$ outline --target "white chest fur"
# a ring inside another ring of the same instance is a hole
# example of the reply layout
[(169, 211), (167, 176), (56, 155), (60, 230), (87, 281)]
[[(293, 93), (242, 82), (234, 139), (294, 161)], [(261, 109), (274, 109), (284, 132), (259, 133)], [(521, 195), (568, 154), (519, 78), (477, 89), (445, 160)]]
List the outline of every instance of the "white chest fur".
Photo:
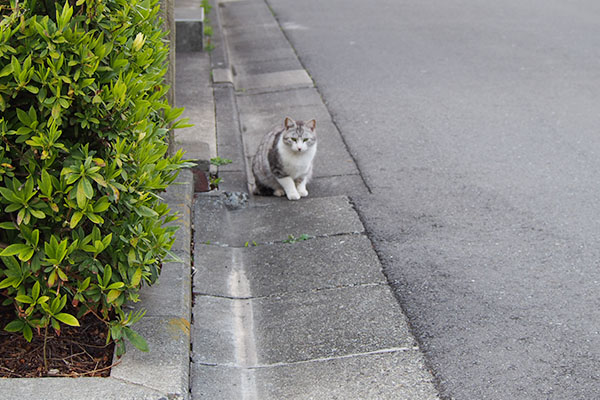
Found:
[(291, 148), (280, 141), (278, 144), (278, 148), (281, 159), (283, 170), (288, 173), (291, 178), (295, 179), (306, 176), (311, 170), (313, 161), (316, 151), (317, 146), (316, 144), (310, 147), (305, 151), (300, 152), (294, 151)]

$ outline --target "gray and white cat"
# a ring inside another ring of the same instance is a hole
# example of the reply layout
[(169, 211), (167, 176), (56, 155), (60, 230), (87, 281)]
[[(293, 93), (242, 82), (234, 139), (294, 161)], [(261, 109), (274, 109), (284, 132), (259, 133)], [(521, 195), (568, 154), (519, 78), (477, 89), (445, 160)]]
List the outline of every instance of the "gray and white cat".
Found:
[(313, 161), (317, 148), (316, 123), (314, 119), (307, 122), (296, 121), (286, 116), (283, 126), (274, 129), (264, 136), (253, 159), (252, 168), (256, 184), (254, 194), (282, 196), (285, 194), (289, 200), (297, 200), (308, 195), (306, 186), (312, 175)]

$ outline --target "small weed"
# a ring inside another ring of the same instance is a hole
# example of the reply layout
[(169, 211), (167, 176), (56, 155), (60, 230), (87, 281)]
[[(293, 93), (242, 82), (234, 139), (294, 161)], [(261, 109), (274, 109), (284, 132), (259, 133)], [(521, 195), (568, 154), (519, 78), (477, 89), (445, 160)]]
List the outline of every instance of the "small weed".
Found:
[(211, 41), (211, 37), (213, 34), (213, 30), (210, 24), (210, 20), (208, 17), (212, 9), (212, 7), (209, 0), (202, 0), (201, 5), (204, 10), (205, 17), (204, 26), (203, 32), (206, 40), (206, 42), (204, 47), (205, 51), (209, 52), (213, 50), (215, 47)]
[(205, 14), (209, 14), (211, 12), (212, 8), (212, 7), (210, 4), (209, 0), (202, 0), (201, 5), (204, 8)]
[(233, 161), (230, 159), (223, 158), (216, 156), (218, 157), (211, 158), (210, 161), (211, 164), (217, 166), (221, 166), (231, 164)]
[(246, 241), (244, 245), (244, 247), (250, 247), (251, 245), (255, 247), (259, 246), (257, 242), (253, 240), (254, 241)]
[(222, 178), (214, 176), (210, 176), (209, 179), (209, 183), (212, 189), (216, 189), (222, 181)]
[[(221, 166), (229, 164), (233, 162), (232, 160), (220, 157), (210, 158), (210, 164), (217, 166)], [(216, 175), (211, 175), (209, 178), (209, 183), (211, 187), (211, 189), (217, 189), (220, 183), (222, 182), (222, 178), (217, 177)]]
[(296, 243), (296, 242), (308, 240), (313, 238), (314, 237), (307, 234), (302, 234), (298, 237), (294, 237), (296, 236), (290, 234), (287, 239), (283, 240), (283, 243), (289, 244)]

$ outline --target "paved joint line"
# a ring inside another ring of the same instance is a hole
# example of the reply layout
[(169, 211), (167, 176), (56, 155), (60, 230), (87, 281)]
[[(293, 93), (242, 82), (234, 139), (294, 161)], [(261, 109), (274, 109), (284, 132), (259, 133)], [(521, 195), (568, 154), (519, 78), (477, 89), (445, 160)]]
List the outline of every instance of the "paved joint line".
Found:
[(246, 369), (252, 370), (267, 369), (281, 367), (307, 364), (319, 362), (324, 362), (348, 359), (362, 357), (366, 357), (375, 355), (410, 352), (413, 351), (420, 351), (419, 346), (412, 346), (410, 347), (395, 347), (370, 351), (369, 352), (355, 353), (337, 356), (316, 358), (312, 359), (287, 362), (278, 362), (270, 364), (265, 364), (245, 365), (247, 366), (231, 363), (216, 363), (196, 362), (197, 365), (212, 367), (224, 367)]
[(329, 291), (349, 289), (353, 288), (374, 287), (387, 287), (390, 285), (385, 281), (380, 282), (360, 283), (352, 283), (344, 285), (324, 287), (288, 292), (281, 292), (263, 296), (250, 296), (252, 295), (244, 296), (224, 295), (195, 292), (192, 295), (210, 298), (247, 301), (248, 300), (258, 300), (269, 299), (292, 295)]
[(359, 176), (360, 178), (360, 174), (358, 173), (347, 173), (343, 174), (336, 174), (320, 176), (314, 176), (313, 175), (312, 180), (324, 179), (329, 178), (341, 177), (354, 176)]
[(315, 359), (286, 362), (281, 362), (270, 364), (258, 364), (248, 368), (253, 369), (265, 369), (286, 366), (290, 366), (306, 364), (318, 362), (324, 362), (347, 359), (374, 355), (396, 353), (400, 353), (412, 351), (419, 351), (419, 346), (413, 346), (411, 347), (400, 347), (376, 350), (368, 352), (348, 354), (339, 356), (315, 358)]
[(237, 249), (242, 249), (263, 246), (267, 246), (275, 244), (288, 244), (292, 245), (299, 242), (303, 241), (335, 237), (352, 236), (367, 236), (365, 231), (360, 232), (356, 231), (354, 232), (346, 232), (313, 236), (309, 239), (297, 241), (293, 243), (287, 243), (288, 238), (280, 240), (265, 242), (256, 242), (256, 245), (249, 241), (247, 245), (241, 246), (231, 245), (226, 243), (222, 243), (217, 241), (209, 241), (197, 243), (199, 244), (209, 246), (214, 246), (226, 248)]
[(125, 379), (117, 377), (115, 377), (111, 375), (110, 378), (124, 383), (128, 385), (132, 385), (141, 388), (148, 390), (151, 390), (156, 392), (163, 393), (162, 390), (149, 386), (139, 383)]
[(248, 96), (265, 94), (276, 93), (282, 93), (290, 91), (299, 90), (312, 89), (316, 86), (305, 84), (307, 85), (297, 84), (299, 85), (284, 86), (282, 87), (274, 86), (262, 88), (248, 89), (240, 88), (235, 90), (236, 96), (241, 96), (239, 97)]

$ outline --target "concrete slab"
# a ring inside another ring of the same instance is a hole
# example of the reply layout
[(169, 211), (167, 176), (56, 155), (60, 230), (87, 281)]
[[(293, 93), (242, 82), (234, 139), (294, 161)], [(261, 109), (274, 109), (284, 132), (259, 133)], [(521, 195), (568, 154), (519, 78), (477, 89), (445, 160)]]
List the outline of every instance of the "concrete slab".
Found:
[(273, 24), (274, 18), (271, 12), (265, 4), (264, 2), (244, 1), (219, 1), (219, 7), (221, 22), (223, 29), (227, 31), (228, 29), (241, 26), (264, 25)]
[(381, 272), (379, 261), (372, 248), (370, 240), (362, 235), (346, 235), (326, 238), (313, 239), (294, 243), (242, 248), (235, 248), (195, 244), (196, 273), (194, 279), (194, 292), (219, 296), (234, 297), (233, 287), (243, 279), (248, 282), (248, 289), (245, 296), (260, 297), (293, 293), (371, 283), (384, 284), (386, 279)]
[(302, 67), (297, 58), (287, 53), (279, 54), (273, 54), (271, 58), (259, 58), (257, 57), (244, 59), (243, 62), (238, 57), (236, 67), (236, 72), (239, 74), (251, 75), (258, 74), (263, 74), (273, 72), (288, 71), (301, 69)]
[(191, 380), (191, 391), (195, 399), (217, 400), (239, 400), (244, 398), (243, 393), (247, 392), (247, 388), (252, 386), (251, 381), (248, 377), (254, 371), (243, 368), (232, 366), (206, 365), (207, 364), (192, 363), (191, 368), (192, 379)]
[[(111, 378), (25, 378), (21, 379), (0, 379), (0, 390), (3, 400), (22, 400), (27, 399), (62, 400), (120, 400), (124, 399), (133, 400), (155, 400), (166, 399), (166, 393), (162, 393), (153, 389)], [(173, 399), (183, 399), (183, 397), (173, 397)]]
[(367, 399), (388, 400), (433, 400), (438, 398), (433, 388), (431, 376), (423, 366), (423, 361), (419, 351), (410, 350), (377, 354), (373, 354), (287, 365), (270, 368), (262, 368), (254, 370), (254, 377), (257, 399), (269, 400), (290, 399), (318, 400), (325, 399), (363, 400)]
[[(287, 295), (250, 299), (235, 299), (207, 296), (195, 296), (193, 333), (193, 361), (200, 364), (251, 367), (342, 357), (364, 353), (412, 349), (416, 345), (408, 330), (405, 319), (387, 286), (374, 285), (297, 293)], [(244, 282), (240, 282), (237, 294), (244, 295)]]
[(414, 348), (415, 342), (409, 332), (405, 318), (387, 286), (375, 285), (300, 293), (273, 298), (264, 298), (253, 300), (253, 313), (258, 363), (262, 365), (297, 362), (315, 359), (338, 357), (388, 349)]
[(148, 341), (150, 352), (141, 352), (127, 342), (127, 356), (117, 365), (112, 368), (110, 377), (173, 395), (173, 397), (187, 399), (189, 394), (189, 363), (190, 323), (189, 319), (174, 317), (145, 317), (135, 325), (134, 329)]
[[(237, 365), (239, 361), (239, 356), (236, 351), (237, 332), (241, 332), (242, 323), (245, 318), (251, 318), (251, 314), (244, 315), (238, 311), (250, 306), (249, 300), (236, 300), (207, 296), (195, 296), (195, 301), (193, 309), (192, 344), (193, 342), (192, 357), (192, 363), (216, 365)], [(248, 322), (245, 326), (252, 326)]]
[(181, 217), (175, 221), (169, 223), (167, 226), (176, 226), (178, 228), (174, 235), (175, 240), (171, 248), (171, 252), (178, 254), (190, 254), (192, 228), (191, 227), (191, 212), (187, 205), (179, 205), (175, 204), (171, 205), (171, 209), (178, 212)]
[(164, 201), (168, 203), (171, 207), (175, 205), (185, 205), (189, 207), (192, 204), (194, 192), (194, 179), (192, 171), (189, 169), (185, 169), (180, 171), (175, 181), (166, 190), (166, 191), (160, 194)]
[(219, 185), (219, 189), (223, 191), (236, 192), (248, 192), (248, 188), (246, 175), (246, 171), (219, 171), (219, 177), (223, 179)]
[(431, 376), (423, 366), (423, 361), (419, 352), (414, 350), (406, 350), (313, 361), (258, 368), (244, 368), (228, 366), (212, 366), (200, 364), (192, 364), (192, 390), (195, 398), (230, 400), (237, 400), (249, 396), (256, 399), (267, 400), (296, 399), (303, 400), (338, 399), (359, 400), (369, 399), (392, 400), (434, 400), (439, 398), (433, 389)]
[(134, 304), (134, 309), (146, 309), (146, 317), (163, 317), (168, 316), (182, 318), (191, 320), (191, 265), (188, 254), (186, 261), (180, 262), (164, 262), (158, 282), (150, 287), (144, 287), (140, 292), (140, 302)]
[(245, 170), (245, 164), (243, 152), (243, 146), (239, 126), (238, 112), (233, 87), (230, 85), (216, 85), (214, 89), (215, 103), (218, 155), (223, 158), (231, 159), (233, 163), (219, 167), (219, 172), (226, 171), (240, 171)]
[(307, 87), (313, 87), (313, 81), (304, 69), (297, 69), (295, 70), (281, 71), (257, 74), (238, 75), (234, 80), (234, 84), (237, 90), (268, 89), (272, 89), (281, 90), (290, 88)]
[(176, 37), (176, 48), (178, 52), (187, 52), (192, 51), (199, 52), (203, 50), (204, 10), (205, 9), (196, 7), (175, 7)]
[(229, 83), (233, 84), (233, 76), (231, 70), (228, 68), (214, 68), (212, 71), (212, 75), (213, 83)]
[(351, 197), (368, 194), (368, 190), (365, 185), (360, 175), (344, 175), (342, 176), (317, 176), (309, 183), (307, 187), (310, 197), (327, 197), (332, 196), (347, 195)]
[(186, 149), (186, 158), (200, 160), (200, 166), (207, 170), (209, 158), (216, 157), (216, 135), (214, 102), (210, 74), (210, 61), (208, 53), (194, 52), (176, 52), (176, 107), (186, 106), (181, 118), (187, 118), (195, 126), (176, 130), (175, 135), (175, 147)]
[(246, 242), (262, 244), (286, 240), (290, 234), (298, 237), (303, 234), (314, 236), (328, 236), (345, 233), (360, 233), (365, 230), (354, 209), (346, 197), (341, 196), (326, 198), (305, 198), (298, 201), (290, 201), (284, 198), (269, 197), (263, 204), (249, 207), (241, 210), (226, 211), (218, 213), (213, 212), (219, 204), (210, 199), (200, 198), (195, 202), (195, 224), (196, 228), (195, 243), (211, 242), (213, 244), (222, 244), (232, 246), (243, 247)]

